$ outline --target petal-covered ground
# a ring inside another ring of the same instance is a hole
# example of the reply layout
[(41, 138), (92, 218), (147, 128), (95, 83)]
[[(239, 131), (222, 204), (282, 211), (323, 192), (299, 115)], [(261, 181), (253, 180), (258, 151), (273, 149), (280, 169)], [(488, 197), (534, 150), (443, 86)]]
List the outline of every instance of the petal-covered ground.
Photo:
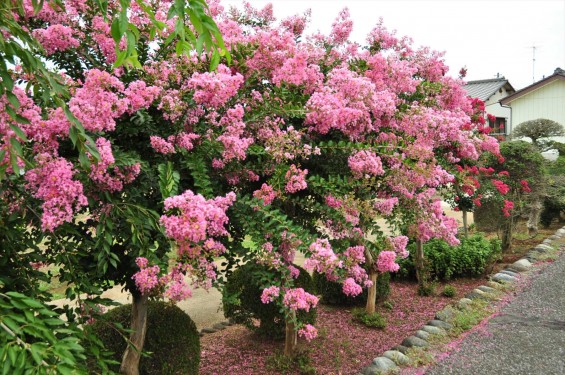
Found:
[[(317, 327), (320, 335), (309, 344), (301, 343), (310, 360), (309, 365), (315, 369), (317, 374), (329, 375), (356, 374), (381, 353), (400, 343), (404, 338), (412, 334), (428, 321), (434, 317), (435, 313), (455, 300), (441, 296), (423, 297), (417, 295), (417, 287), (416, 283), (392, 282), (389, 300), (392, 310), (379, 305), (379, 311), (387, 320), (387, 327), (382, 330), (368, 328), (352, 321), (351, 308), (339, 307), (319, 306)], [(201, 340), (201, 375), (248, 374), (299, 374), (298, 369), (286, 369), (281, 365), (280, 356), (284, 342), (267, 340), (251, 332), (242, 326), (235, 325), (217, 333), (205, 335)], [(455, 280), (448, 283), (457, 289), (456, 298), (460, 298), (469, 291), (486, 282), (484, 278)], [(438, 293), (444, 288), (440, 283), (437, 288)]]

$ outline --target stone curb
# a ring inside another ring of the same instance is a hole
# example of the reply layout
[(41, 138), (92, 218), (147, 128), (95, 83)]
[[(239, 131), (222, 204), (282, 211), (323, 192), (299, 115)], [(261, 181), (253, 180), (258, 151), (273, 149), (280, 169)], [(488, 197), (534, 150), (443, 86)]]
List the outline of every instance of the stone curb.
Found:
[(565, 225), (529, 251), (525, 256), (494, 275), (492, 275), (486, 285), (482, 285), (470, 292), (456, 303), (456, 307), (449, 305), (435, 315), (435, 319), (430, 321), (411, 336), (404, 339), (401, 344), (394, 347), (373, 359), (372, 363), (361, 370), (357, 375), (384, 375), (399, 370), (399, 366), (406, 366), (409, 362), (409, 358), (405, 355), (410, 347), (426, 347), (430, 345), (428, 341), (431, 337), (440, 335), (445, 336), (452, 327), (451, 322), (454, 309), (465, 309), (473, 299), (481, 299), (490, 301), (498, 299), (496, 286), (514, 283), (521, 277), (520, 273), (529, 271), (540, 257), (555, 249), (550, 244), (554, 241), (565, 237)]
[(199, 333), (201, 337), (205, 335), (206, 334), (215, 333), (235, 324), (235, 322), (230, 319), (215, 324), (211, 327), (206, 327), (201, 329)]

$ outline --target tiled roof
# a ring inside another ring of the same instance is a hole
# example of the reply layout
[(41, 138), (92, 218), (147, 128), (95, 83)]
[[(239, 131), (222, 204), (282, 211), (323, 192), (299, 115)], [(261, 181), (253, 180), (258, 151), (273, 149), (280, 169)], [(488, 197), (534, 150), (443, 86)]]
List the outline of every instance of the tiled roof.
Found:
[(502, 87), (509, 82), (504, 78), (494, 78), (496, 79), (491, 79), (472, 81), (466, 82), (468, 83), (462, 87), (467, 91), (467, 93), (470, 97), (475, 98), (481, 99), (482, 101), (486, 101)]
[(553, 82), (557, 80), (565, 80), (565, 70), (558, 67), (551, 76), (543, 78), (543, 79), (532, 84), (500, 100), (501, 105), (506, 105), (515, 100), (545, 85)]

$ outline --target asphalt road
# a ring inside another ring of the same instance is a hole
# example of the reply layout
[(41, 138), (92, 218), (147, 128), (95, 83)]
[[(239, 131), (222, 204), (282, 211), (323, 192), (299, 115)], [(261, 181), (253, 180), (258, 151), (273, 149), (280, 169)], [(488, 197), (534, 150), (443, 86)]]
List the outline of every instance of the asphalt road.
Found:
[(503, 375), (507, 374), (526, 375), (565, 375), (565, 252), (562, 252), (560, 258), (532, 278), (531, 283), (506, 306), (501, 309), (501, 314), (491, 319), (483, 329), (477, 330), (466, 337), (455, 352), (429, 369), (425, 375), (455, 374), (460, 375)]

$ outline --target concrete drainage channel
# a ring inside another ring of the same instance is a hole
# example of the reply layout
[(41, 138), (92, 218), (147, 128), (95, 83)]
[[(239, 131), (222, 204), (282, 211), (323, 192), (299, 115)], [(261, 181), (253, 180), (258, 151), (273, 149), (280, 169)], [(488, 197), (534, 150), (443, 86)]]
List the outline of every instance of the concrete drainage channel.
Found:
[(380, 375), (398, 371), (399, 367), (406, 366), (410, 363), (410, 359), (406, 354), (410, 348), (425, 348), (430, 346), (430, 339), (434, 336), (446, 336), (453, 327), (449, 322), (453, 315), (455, 309), (464, 309), (476, 299), (490, 300), (497, 299), (496, 294), (502, 284), (509, 283), (515, 283), (520, 277), (520, 273), (531, 270), (532, 264), (548, 255), (548, 253), (555, 250), (550, 244), (555, 241), (565, 237), (565, 227), (563, 227), (528, 252), (525, 257), (508, 266), (503, 270), (491, 276), (486, 285), (480, 286), (469, 293), (457, 302), (455, 307), (449, 305), (435, 315), (435, 319), (430, 321), (411, 336), (404, 339), (401, 344), (394, 347), (377, 357), (357, 375)]

